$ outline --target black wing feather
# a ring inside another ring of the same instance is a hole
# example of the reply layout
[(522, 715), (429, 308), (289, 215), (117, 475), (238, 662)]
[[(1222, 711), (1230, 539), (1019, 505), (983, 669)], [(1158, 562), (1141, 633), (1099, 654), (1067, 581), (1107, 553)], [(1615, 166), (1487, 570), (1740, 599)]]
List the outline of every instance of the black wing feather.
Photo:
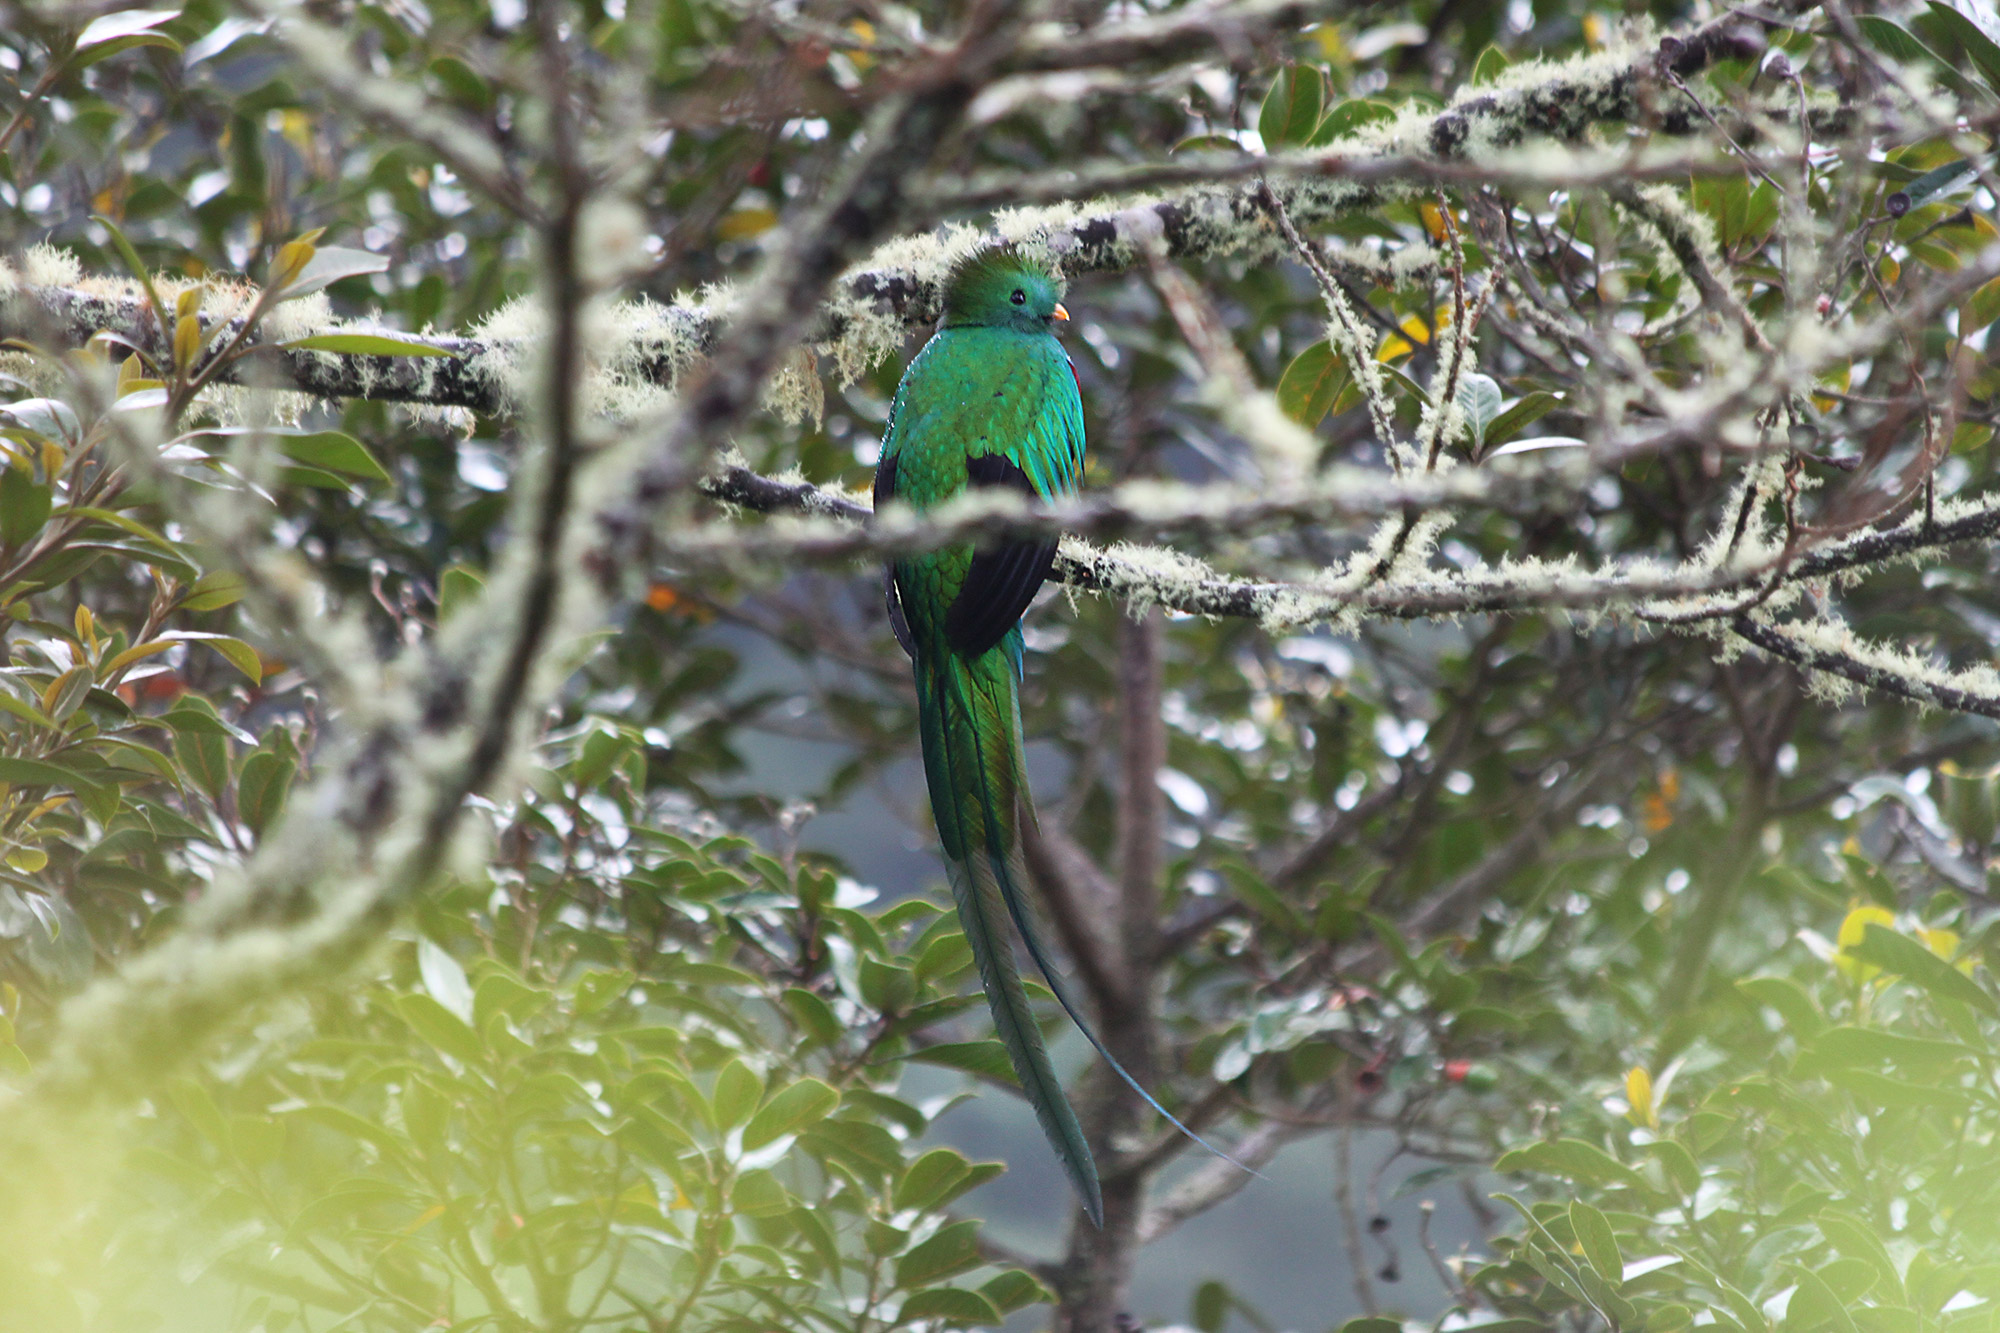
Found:
[[(960, 591), (946, 612), (945, 632), (954, 650), (974, 657), (994, 647), (1015, 626), (1050, 572), (1057, 549), (1056, 541), (1014, 540), (975, 553)], [(1033, 499), (1042, 498), (1022, 468), (1004, 455), (993, 453), (967, 459), (968, 482), (976, 486), (1008, 486)]]
[[(914, 659), (916, 653), (913, 635), (905, 614), (893, 562), (884, 562), (884, 588), (886, 608), (892, 633), (907, 655)], [(878, 511), (884, 502), (894, 496), (898, 459), (891, 455), (883, 458), (878, 467), (873, 486), (873, 504)]]

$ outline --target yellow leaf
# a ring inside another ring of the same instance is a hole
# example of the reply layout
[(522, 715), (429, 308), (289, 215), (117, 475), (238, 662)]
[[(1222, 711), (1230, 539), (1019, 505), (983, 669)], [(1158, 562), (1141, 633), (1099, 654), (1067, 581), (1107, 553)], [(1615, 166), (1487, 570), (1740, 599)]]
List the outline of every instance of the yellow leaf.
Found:
[(873, 25), (865, 19), (856, 19), (848, 24), (848, 30), (854, 34), (858, 40), (858, 46), (847, 51), (849, 58), (857, 71), (864, 71), (875, 63), (875, 57), (870, 51), (860, 48), (874, 46), (876, 39), (876, 31)]
[(1960, 948), (1961, 938), (1958, 933), (1946, 928), (1932, 928), (1918, 927), (1915, 932), (1919, 940), (1937, 957), (1947, 962), (1952, 962), (1958, 970), (1969, 976), (1974, 971), (1974, 960), (1970, 957), (1954, 961)]
[(282, 112), (280, 132), (285, 139), (303, 153), (311, 146), (313, 119), (306, 111), (298, 109), (291, 109)]
[(42, 816), (61, 806), (73, 798), (67, 793), (60, 793), (46, 798), (34, 808), (23, 822), (24, 825), (30, 826)]
[(192, 316), (183, 316), (176, 320), (173, 344), (173, 353), (175, 366), (184, 371), (192, 368), (201, 343), (202, 332), (198, 320)]
[(116, 655), (108, 662), (104, 664), (103, 671), (108, 676), (138, 661), (166, 650), (174, 646), (173, 640), (155, 640), (130, 647)]
[(446, 1206), (442, 1204), (435, 1204), (428, 1208), (403, 1228), (405, 1234), (412, 1234), (419, 1230), (430, 1222), (443, 1215), (446, 1211)]
[(720, 240), (733, 241), (748, 239), (771, 229), (777, 222), (777, 214), (770, 208), (753, 206), (734, 210), (722, 217), (716, 225), (716, 235)]
[(1625, 1086), (1628, 1103), (1627, 1118), (1636, 1125), (1655, 1130), (1660, 1126), (1652, 1081), (1648, 1072), (1643, 1066), (1633, 1066), (1626, 1075)]
[(25, 874), (31, 874), (41, 871), (47, 864), (49, 859), (46, 852), (36, 847), (20, 847), (9, 852), (5, 859), (10, 867)]
[(1872, 905), (1854, 908), (1845, 917), (1839, 930), (1834, 964), (1843, 976), (1860, 984), (1875, 980), (1881, 970), (1878, 966), (1861, 962), (1852, 955), (1863, 941), (1867, 927), (1872, 924), (1888, 929), (1894, 929), (1894, 916), (1887, 909)]
[(1419, 216), (1432, 241), (1439, 244), (1447, 243), (1451, 237), (1451, 229), (1444, 213), (1435, 202), (1427, 199), (1419, 203)]
[(1414, 352), (1416, 346), (1428, 346), (1431, 340), (1431, 332), (1421, 316), (1413, 313), (1401, 322), (1402, 335), (1389, 335), (1378, 350), (1377, 359), (1382, 362), (1389, 362)]
[(275, 289), (281, 289), (295, 282), (316, 253), (316, 246), (310, 241), (299, 239), (287, 243), (280, 248), (271, 268), (268, 285)]

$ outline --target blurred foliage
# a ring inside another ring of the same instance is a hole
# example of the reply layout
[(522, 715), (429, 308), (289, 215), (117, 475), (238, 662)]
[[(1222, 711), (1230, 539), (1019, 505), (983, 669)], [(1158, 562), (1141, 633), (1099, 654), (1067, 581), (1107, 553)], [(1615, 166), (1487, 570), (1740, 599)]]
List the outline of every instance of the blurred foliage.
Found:
[[(1992, 862), (1999, 753), (1989, 724), (1887, 704), (1820, 706), (1789, 670), (1618, 625), (1484, 619), (1273, 639), (1247, 623), (1171, 622), (1166, 663), (1170, 1101), (1223, 1082), (1243, 1105), (1392, 1130), (1411, 1194), (1507, 1184), (1522, 1201), (1477, 1253), (1437, 1257), (1456, 1299), (1441, 1328), (1978, 1330), (2000, 1319)], [(491, 840), (341, 985), (281, 998), (151, 1096), (131, 1128), (123, 1206), (73, 1222), (27, 1206), (0, 1220), (8, 1323), (26, 1327), (730, 1329), (989, 1325), (1049, 1293), (987, 1250), (957, 1200), (999, 1169), (919, 1141), (948, 1106), (898, 1096), (905, 1056), (1004, 1083), (960, 936), (915, 882), (866, 886), (814, 836), (813, 808), (911, 813), (912, 700), (864, 579), (792, 570), (696, 585), (670, 569), (582, 659), (515, 795), (483, 807)], [(105, 344), (58, 376), (25, 352), (9, 363), (1, 477), (0, 1078), (31, 1079), (61, 1000), (143, 952), (259, 847), (328, 729), (308, 666), (240, 603), (244, 576), (189, 497), (227, 497), (369, 623), (383, 652), (431, 633), (502, 543), (512, 424), (450, 429), (371, 402), (317, 407), (290, 434), (231, 434), (200, 400), (192, 355), (154, 366)], [(102, 275), (139, 268), (302, 295), (316, 254), (333, 305), (409, 329), (468, 329), (535, 278), (515, 220), (478, 199), (427, 148), (349, 117), (253, 19), (200, 2), (146, 24), (17, 10), (0, 29), (0, 240), (13, 260), (47, 237)], [(670, 0), (644, 10), (582, 2), (573, 20), (604, 65), (640, 60), (671, 121), (637, 195), (657, 226), (655, 296), (749, 272), (781, 211), (825, 180), (899, 48), (856, 13), (794, 29), (784, 11)], [(1463, 5), (1355, 5), (1250, 67), (1009, 114), (952, 149), (957, 172), (1321, 144), (1531, 56), (1601, 46), (1613, 15), (1579, 5)], [(1143, 280), (1089, 278), (1072, 298), (1095, 479), (1235, 476), (1240, 461), (1167, 310)], [(1868, 159), (1815, 161), (1809, 202), (1864, 258), (1828, 301), (1851, 313), (1962, 265), (1997, 236), (1958, 142), (1929, 137)], [(1114, 859), (1118, 608), (1093, 601), (1031, 618), (1026, 716), (1045, 808), (1100, 862)], [(1583, 191), (1491, 198), (1574, 306), (1623, 329), (1665, 375), (1698, 376), (1709, 354), (1658, 251)], [(330, 5), (370, 64), (506, 141), (533, 98), (535, 34), (512, 4)], [(1477, 515), (1452, 532), (1443, 558), (1685, 556), (1726, 502), (1732, 469), (1673, 453), (1629, 464), (1563, 520)], [(1218, 261), (1201, 275), (1250, 366), (1335, 459), (1381, 461), (1311, 285), (1273, 264)], [(1994, 656), (2000, 603), (1992, 550), (1975, 546), (1842, 592), (1854, 623), (1962, 664)], [(2000, 290), (1988, 286), (1897, 358), (1857, 361), (1827, 391), (1867, 402), (1948, 361), (1970, 367), (1943, 495), (1987, 486)], [(1537, 431), (1583, 433), (1592, 407), (1584, 372), (1525, 355), (1496, 310), (1479, 358), (1496, 391), (1473, 457)], [(737, 442), (753, 463), (861, 485), (901, 365), (881, 365), (801, 433), (762, 421)], [(1776, 190), (1745, 172), (1687, 183), (1755, 313), (1788, 309)], [(1928, 70), (1985, 127), (2000, 62), (1937, 6), (1863, 17), (1876, 51)], [(1369, 292), (1404, 429), (1417, 421), (1444, 291), (1424, 284)], [(1349, 242), (1460, 241), (1470, 274), (1497, 262), (1466, 208), (1400, 203), (1336, 229)], [(1325, 566), (1358, 539), (1321, 530), (1212, 539), (1217, 561)], [(118, 403), (169, 415), (177, 443), (155, 474), (109, 460)], [(755, 754), (813, 742), (835, 756), (805, 792), (765, 790)], [(1819, 31), (1782, 44), (1815, 88), (1853, 85), (1853, 49)], [(1204, 1331), (1256, 1323), (1256, 1293), (1205, 1282), (1188, 1317)], [(1831, 491), (1860, 449), (1831, 420), (1801, 469)], [(1719, 107), (1747, 102), (1759, 70), (1739, 59), (1697, 81)], [(193, 314), (179, 284), (156, 297), (163, 325)], [(346, 246), (387, 262), (342, 269)]]

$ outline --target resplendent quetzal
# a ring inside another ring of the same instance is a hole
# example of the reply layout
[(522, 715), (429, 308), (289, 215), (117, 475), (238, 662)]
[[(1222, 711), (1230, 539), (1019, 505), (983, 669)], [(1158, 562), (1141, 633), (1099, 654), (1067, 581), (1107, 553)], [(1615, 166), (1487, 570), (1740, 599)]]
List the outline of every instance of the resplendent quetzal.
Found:
[[(1195, 1137), (1140, 1087), (1105, 1047), (1074, 1002), (1031, 925), (1019, 831), (1034, 816), (1025, 777), (1017, 689), (1024, 651), (1019, 619), (1049, 572), (1058, 546), (1053, 539), (1010, 538), (983, 550), (966, 543), (890, 561), (886, 581), (891, 624), (913, 661), (925, 773), (958, 913), (998, 1030), (1029, 1102), (1095, 1224), (1102, 1225), (1102, 1201), (1092, 1154), (1053, 1068), (1020, 980), (1007, 925), (1009, 918), (1059, 1002), (1111, 1068), (1174, 1124)], [(942, 325), (908, 367), (895, 395), (874, 487), (877, 509), (893, 498), (927, 511), (974, 487), (1009, 487), (1031, 498), (1052, 499), (1075, 491), (1086, 447), (1078, 381), (1053, 327), (1069, 317), (1059, 301), (1063, 285), (1049, 267), (1003, 245), (982, 252), (956, 269), (945, 286)]]

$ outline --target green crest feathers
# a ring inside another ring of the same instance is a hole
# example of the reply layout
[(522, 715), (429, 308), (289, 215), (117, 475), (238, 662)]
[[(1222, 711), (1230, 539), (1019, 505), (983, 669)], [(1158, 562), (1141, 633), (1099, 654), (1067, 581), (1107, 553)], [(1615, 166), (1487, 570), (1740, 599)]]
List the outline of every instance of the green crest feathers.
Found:
[(1037, 280), (1059, 297), (1066, 284), (1046, 257), (1030, 256), (1010, 242), (983, 249), (958, 264), (945, 280), (942, 297), (943, 308), (947, 317), (1003, 301), (1007, 290), (1024, 276)]

